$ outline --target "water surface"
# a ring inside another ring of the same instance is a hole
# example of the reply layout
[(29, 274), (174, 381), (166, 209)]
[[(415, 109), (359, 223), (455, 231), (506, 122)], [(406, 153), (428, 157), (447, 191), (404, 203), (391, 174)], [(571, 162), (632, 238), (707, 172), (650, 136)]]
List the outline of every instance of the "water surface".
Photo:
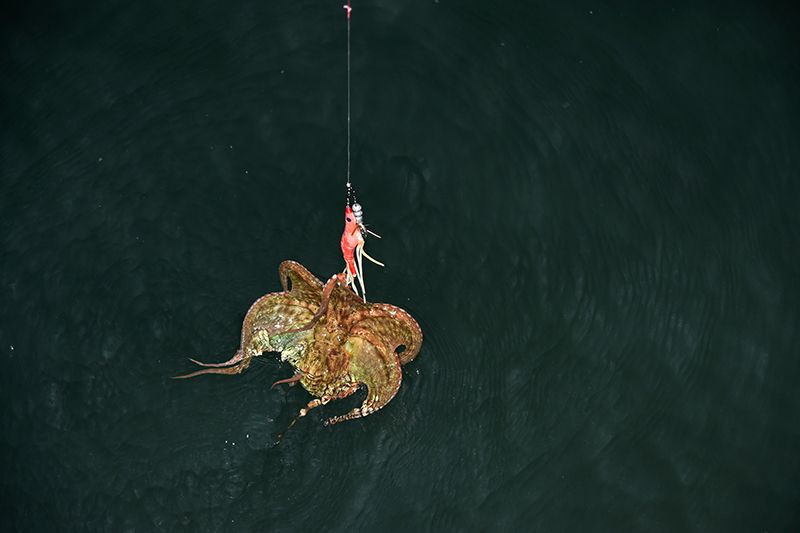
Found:
[(3, 355), (1, 491), (4, 531), (532, 530), (537, 531), (794, 531), (800, 524), (800, 421), (798, 163), (797, 51), (790, 14), (771, 3), (741, 2), (724, 9), (695, 1), (654, 8), (637, 2), (573, 3), (378, 0), (356, 3), (353, 22), (353, 177), (369, 223), (384, 239), (368, 241), (368, 250), (388, 266), (366, 270), (370, 296), (408, 309), (427, 335), (418, 359), (405, 368), (401, 390), (384, 411), (327, 429), (320, 421), (351, 408), (360, 398), (323, 407), (276, 440), (309, 397), (299, 388), (269, 391), (269, 383), (290, 374), (271, 357), (260, 358), (243, 376), (214, 376), (178, 383), (168, 377), (191, 370), (187, 355), (222, 361), (236, 349), (242, 317), (254, 299), (278, 289), (277, 264), (296, 259), (323, 279), (342, 268), (338, 247), (344, 194), (346, 82), (343, 11), (336, 2), (110, 2), (18, 4), (2, 22), (0, 351)]

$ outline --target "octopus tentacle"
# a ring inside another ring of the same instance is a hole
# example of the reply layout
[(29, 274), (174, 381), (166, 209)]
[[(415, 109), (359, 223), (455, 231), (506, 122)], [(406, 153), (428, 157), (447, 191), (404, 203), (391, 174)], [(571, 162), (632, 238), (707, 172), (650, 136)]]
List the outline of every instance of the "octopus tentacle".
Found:
[(351, 328), (368, 330), (381, 337), (389, 346), (393, 352), (401, 345), (405, 346), (405, 350), (398, 354), (401, 364), (406, 364), (415, 358), (419, 351), (423, 340), (423, 334), (417, 322), (405, 310), (389, 304), (372, 304), (370, 308), (354, 315), (350, 320)]
[[(279, 267), (279, 277), (283, 288), (284, 294), (290, 295), (297, 300), (310, 304), (319, 305), (320, 296), (323, 286), (322, 282), (309, 272), (305, 267), (294, 261), (286, 260), (281, 263)], [(291, 281), (291, 288), (288, 286)]]
[(208, 367), (226, 367), (234, 364), (242, 360), (243, 356), (243, 351), (239, 350), (232, 358), (225, 362), (219, 363), (206, 363), (190, 358), (188, 359), (199, 366)]
[(292, 329), (286, 332), (290, 333), (306, 331), (314, 327), (319, 320), (325, 315), (329, 308), (329, 304), (331, 299), (331, 295), (336, 287), (341, 284), (345, 283), (345, 278), (343, 274), (336, 274), (327, 281), (324, 287), (318, 310), (307, 324), (299, 328)]
[(207, 368), (183, 375), (173, 377), (173, 379), (186, 379), (206, 374), (238, 374), (243, 372), (249, 365), (252, 359), (252, 356), (244, 356), (241, 361), (234, 365), (222, 368), (217, 367), (211, 368)]
[(310, 410), (317, 407), (328, 403), (333, 400), (344, 398), (354, 393), (357, 390), (359, 383), (351, 383), (346, 389), (332, 396), (323, 396), (320, 398), (316, 398), (307, 403), (305, 408), (300, 409), (299, 413), (292, 421), (287, 428), (286, 432), (301, 418), (306, 416)]
[(333, 417), (326, 420), (325, 425), (329, 425), (366, 416), (384, 407), (396, 394), (400, 386), (402, 377), (401, 364), (396, 354), (369, 342), (366, 338), (359, 335), (348, 338), (346, 345), (351, 353), (351, 365), (353, 377), (357, 382), (362, 383), (367, 386), (367, 396), (362, 405), (343, 415)]
[(274, 389), (277, 385), (284, 384), (293, 384), (303, 378), (303, 374), (301, 372), (297, 372), (291, 377), (275, 381), (271, 386), (271, 389)]

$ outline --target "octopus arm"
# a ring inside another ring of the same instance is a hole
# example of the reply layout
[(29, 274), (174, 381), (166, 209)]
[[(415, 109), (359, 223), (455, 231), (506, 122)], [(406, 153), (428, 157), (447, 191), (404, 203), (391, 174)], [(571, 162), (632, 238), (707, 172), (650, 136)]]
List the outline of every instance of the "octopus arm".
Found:
[(268, 294), (255, 301), (246, 314), (242, 331), (242, 346), (245, 347), (254, 333), (263, 330), (272, 335), (303, 327), (309, 322), (319, 308), (322, 292), (322, 283), (304, 267), (295, 261), (286, 260), (279, 265), (279, 275), (284, 291)]
[(244, 318), (239, 349), (226, 361), (217, 363), (208, 363), (190, 358), (195, 364), (207, 368), (175, 377), (177, 378), (189, 378), (204, 374), (238, 374), (247, 369), (253, 357), (258, 356), (267, 351), (281, 351), (282, 347), (270, 340), (279, 334), (305, 325), (314, 315), (316, 307), (312, 304), (296, 299), (286, 292), (278, 292), (264, 295), (253, 303)]
[(319, 307), (322, 294), (323, 283), (300, 264), (294, 261), (286, 260), (281, 263), (279, 267), (279, 277), (285, 294), (289, 295), (295, 300)]
[(362, 335), (356, 333), (348, 338), (345, 344), (345, 348), (350, 357), (350, 374), (355, 382), (363, 384), (367, 387), (367, 396), (362, 405), (343, 415), (331, 418), (326, 421), (328, 425), (369, 415), (385, 406), (396, 394), (400, 386), (402, 375), (400, 362), (396, 354), (388, 349), (379, 342), (375, 344)]
[(404, 310), (389, 304), (372, 304), (369, 310), (356, 318), (354, 327), (367, 330), (380, 337), (391, 351), (395, 352), (401, 344), (405, 349), (397, 354), (401, 364), (406, 364), (415, 358), (420, 349), (423, 338), (421, 329), (416, 321)]

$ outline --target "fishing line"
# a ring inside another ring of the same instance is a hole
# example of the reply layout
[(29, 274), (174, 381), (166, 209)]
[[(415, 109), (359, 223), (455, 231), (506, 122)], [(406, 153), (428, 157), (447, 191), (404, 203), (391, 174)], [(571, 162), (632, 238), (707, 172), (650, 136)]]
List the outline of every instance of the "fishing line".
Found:
[(347, 4), (342, 7), (346, 10), (347, 26), (347, 168), (346, 183), (347, 193), (345, 211), (345, 228), (340, 241), (341, 248), (345, 262), (344, 274), (347, 285), (351, 287), (356, 294), (360, 294), (364, 302), (366, 302), (366, 291), (364, 282), (363, 257), (382, 267), (384, 264), (368, 255), (364, 250), (365, 235), (370, 234), (380, 238), (380, 236), (367, 229), (363, 220), (363, 211), (361, 205), (357, 201), (354, 189), (351, 182), (351, 18), (352, 8), (349, 0), (347, 0)]
[(347, 5), (343, 6), (346, 11), (347, 25), (347, 165), (346, 184), (348, 191), (348, 205), (350, 200), (351, 188), (351, 183), (350, 179), (351, 173), (351, 16), (352, 8), (350, 4), (350, 0), (348, 0)]

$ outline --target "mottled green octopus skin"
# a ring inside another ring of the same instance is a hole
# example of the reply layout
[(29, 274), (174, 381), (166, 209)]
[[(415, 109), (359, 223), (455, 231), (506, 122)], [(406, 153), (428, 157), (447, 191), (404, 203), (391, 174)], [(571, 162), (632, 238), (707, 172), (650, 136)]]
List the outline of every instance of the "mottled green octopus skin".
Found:
[[(326, 425), (369, 415), (383, 407), (393, 398), (400, 386), (402, 378), (401, 366), (413, 360), (419, 351), (423, 336), (419, 324), (405, 311), (389, 304), (365, 303), (347, 287), (343, 274), (334, 275), (324, 284), (296, 261), (284, 261), (278, 269), (284, 291), (265, 295), (254, 302), (245, 316), (239, 350), (228, 362), (216, 364), (194, 362), (208, 368), (178, 377), (186, 378), (208, 373), (239, 374), (248, 367), (252, 358), (267, 352), (279, 352), (282, 360), (294, 367), (295, 377), (280, 382), (297, 381), (315, 398), (299, 414), (304, 417), (311, 408), (351, 395), (363, 384), (367, 389), (367, 397), (361, 406), (343, 415), (327, 419)], [(400, 346), (406, 348), (398, 353)]]

